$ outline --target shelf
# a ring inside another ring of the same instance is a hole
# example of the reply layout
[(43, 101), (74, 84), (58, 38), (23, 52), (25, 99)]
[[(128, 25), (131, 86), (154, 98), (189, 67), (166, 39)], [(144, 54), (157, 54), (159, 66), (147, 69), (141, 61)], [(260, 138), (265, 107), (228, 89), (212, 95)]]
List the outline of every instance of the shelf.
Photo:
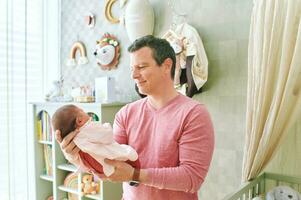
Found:
[(53, 182), (53, 177), (48, 175), (40, 175), (40, 178), (47, 181)]
[[(58, 187), (60, 190), (66, 192), (71, 193), (77, 195), (82, 195), (80, 194), (79, 194), (78, 190), (77, 190), (73, 188), (70, 188), (62, 185)], [(97, 200), (101, 199), (101, 198), (100, 194), (96, 194), (94, 195), (91, 194), (87, 195), (83, 195), (88, 198)]]
[(52, 141), (39, 140), (38, 143), (43, 144), (52, 145)]
[(85, 197), (92, 199), (98, 200), (102, 198), (101, 197), (100, 194), (96, 194), (94, 195), (88, 194), (90, 195), (85, 195)]
[[(86, 173), (80, 172), (77, 173), (77, 167), (69, 163), (64, 156), (59, 144), (55, 141), (55, 134), (51, 126), (51, 117), (59, 107), (69, 104), (74, 102), (61, 102), (55, 103), (49, 102), (47, 103), (41, 102), (32, 104), (33, 116), (33, 129), (32, 134), (34, 141), (34, 166), (32, 169), (36, 178), (34, 191), (37, 200), (47, 199), (51, 194), (54, 200), (59, 200), (67, 197), (78, 200), (104, 200), (121, 199), (122, 193), (122, 188), (120, 184), (104, 184), (100, 181), (99, 193), (91, 196), (91, 194), (82, 196), (81, 187), (81, 182), (82, 176)], [(108, 122), (113, 124), (115, 115), (125, 103), (100, 104), (102, 103), (75, 103), (75, 105), (79, 107), (91, 115), (96, 116), (95, 119), (101, 122)]]
[(58, 186), (58, 188), (62, 191), (74, 194), (79, 195), (79, 193), (77, 189), (71, 188), (61, 185), (62, 186)]
[(57, 168), (63, 170), (71, 172), (76, 172), (77, 169), (74, 165), (70, 164), (61, 164), (57, 166)]

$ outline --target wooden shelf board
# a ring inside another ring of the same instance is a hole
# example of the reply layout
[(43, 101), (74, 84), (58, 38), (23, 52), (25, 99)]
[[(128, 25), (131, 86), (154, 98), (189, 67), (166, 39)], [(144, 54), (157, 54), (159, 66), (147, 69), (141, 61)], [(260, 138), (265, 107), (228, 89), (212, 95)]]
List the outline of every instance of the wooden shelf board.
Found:
[(92, 194), (88, 195), (85, 195), (85, 197), (92, 199), (98, 200), (102, 198), (101, 197), (100, 194), (90, 195)]
[(47, 181), (53, 182), (53, 177), (48, 175), (40, 175), (40, 178)]
[(70, 164), (61, 164), (57, 166), (57, 168), (63, 170), (71, 172), (76, 172), (77, 169), (74, 165)]
[(45, 144), (52, 145), (52, 141), (39, 140), (38, 142), (41, 144)]
[(63, 185), (57, 187), (62, 191), (68, 192), (74, 194), (79, 195), (79, 194), (78, 190), (73, 188), (67, 187)]

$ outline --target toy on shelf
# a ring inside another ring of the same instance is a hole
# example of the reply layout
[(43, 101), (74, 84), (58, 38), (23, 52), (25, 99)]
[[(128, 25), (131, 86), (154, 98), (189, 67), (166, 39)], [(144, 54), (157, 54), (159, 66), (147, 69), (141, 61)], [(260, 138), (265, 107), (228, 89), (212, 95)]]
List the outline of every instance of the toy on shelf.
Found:
[(54, 200), (53, 196), (50, 196), (46, 199), (49, 200)]
[(82, 195), (92, 194), (94, 195), (98, 193), (99, 191), (99, 184), (93, 181), (93, 175), (89, 174), (87, 174), (83, 176), (82, 179), (81, 188), (82, 186)]
[(95, 97), (93, 95), (93, 89), (88, 85), (85, 85), (72, 89), (71, 94), (72, 97), (75, 102), (79, 102), (86, 103), (95, 102)]
[[(64, 186), (69, 188), (77, 190), (78, 186), (78, 175), (75, 173), (71, 173), (67, 175), (64, 181)], [(68, 200), (78, 200), (78, 196), (75, 194), (68, 192)]]
[(58, 80), (53, 81), (53, 88), (45, 95), (45, 99), (46, 101), (55, 102), (68, 102), (72, 101), (72, 97), (69, 95), (64, 95), (63, 90), (63, 84), (64, 80), (65, 79), (61, 78)]
[(47, 93), (45, 97), (46, 101), (57, 101), (59, 97), (63, 96), (62, 88), (63, 84), (63, 79), (59, 79), (61, 80), (57, 80), (53, 81), (53, 88)]
[(92, 118), (92, 121), (100, 121), (98, 116), (96, 116), (98, 115), (92, 112), (88, 112), (87, 114)]

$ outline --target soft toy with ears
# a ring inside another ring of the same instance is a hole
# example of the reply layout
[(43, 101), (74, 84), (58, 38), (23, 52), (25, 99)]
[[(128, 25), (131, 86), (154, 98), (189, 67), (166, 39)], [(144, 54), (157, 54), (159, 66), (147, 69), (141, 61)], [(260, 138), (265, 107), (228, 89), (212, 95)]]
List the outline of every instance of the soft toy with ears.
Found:
[(82, 186), (82, 195), (91, 194), (96, 194), (98, 191), (98, 183), (94, 182), (93, 179), (93, 175), (89, 174), (87, 174), (83, 176), (82, 179), (81, 188)]
[(279, 186), (272, 189), (272, 190), (267, 193), (267, 200), (301, 200), (301, 196), (300, 193), (287, 186)]

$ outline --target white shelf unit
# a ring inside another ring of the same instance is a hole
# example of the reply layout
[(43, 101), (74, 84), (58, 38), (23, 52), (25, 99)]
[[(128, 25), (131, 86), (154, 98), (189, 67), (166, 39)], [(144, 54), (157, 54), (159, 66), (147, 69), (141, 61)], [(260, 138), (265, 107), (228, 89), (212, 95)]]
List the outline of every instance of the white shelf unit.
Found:
[[(64, 157), (59, 145), (55, 140), (53, 131), (51, 131), (52, 140), (46, 139), (40, 140), (38, 133), (40, 128), (38, 128), (38, 122), (40, 114), (43, 111), (47, 113), (49, 118), (53, 115), (57, 108), (67, 104), (73, 104), (81, 108), (88, 113), (94, 113), (102, 123), (106, 122), (113, 123), (115, 115), (124, 104), (125, 103), (100, 104), (102, 103), (76, 103), (72, 102), (64, 103), (36, 102), (38, 103), (31, 103), (33, 112), (34, 126), (33, 138), (34, 140), (34, 163), (35, 185), (35, 200), (45, 200), (52, 195), (54, 200), (68, 200), (68, 193), (75, 194), (77, 197), (71, 200), (87, 200), (91, 199), (100, 200), (120, 200), (122, 195), (122, 187), (120, 183), (100, 182), (100, 190), (99, 194), (81, 196), (81, 190), (80, 185), (82, 178), (82, 174), (78, 172), (77, 185), (78, 185), (77, 189), (64, 186), (64, 180), (69, 173), (76, 171), (76, 167), (68, 163)], [(52, 174), (47, 174), (45, 168), (44, 151), (45, 145), (49, 149), (51, 149), (51, 153), (52, 161), (50, 165), (52, 165)]]

